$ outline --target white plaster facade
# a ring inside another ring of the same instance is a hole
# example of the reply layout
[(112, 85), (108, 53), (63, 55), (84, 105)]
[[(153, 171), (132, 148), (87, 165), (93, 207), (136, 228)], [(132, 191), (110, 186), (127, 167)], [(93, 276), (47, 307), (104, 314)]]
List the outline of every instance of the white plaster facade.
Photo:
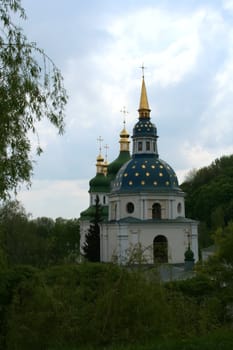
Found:
[(184, 254), (187, 249), (189, 244), (194, 254), (195, 261), (199, 260), (198, 259), (197, 226), (190, 222), (171, 220), (173, 221), (167, 222), (161, 221), (156, 223), (152, 222), (130, 222), (118, 221), (111, 223), (101, 225), (101, 261), (107, 262), (116, 261), (122, 264), (126, 263), (130, 256), (133, 246), (137, 245), (141, 247), (146, 263), (150, 264), (154, 264), (153, 243), (154, 239), (158, 236), (163, 236), (167, 239), (168, 257), (167, 262), (173, 264), (180, 263), (184, 263)]
[[(115, 261), (119, 263), (126, 263), (130, 256), (133, 246), (138, 245), (144, 252), (145, 261), (150, 264), (154, 263), (154, 239), (159, 236), (165, 237), (167, 241), (167, 262), (172, 264), (184, 262), (184, 254), (189, 245), (193, 252), (195, 261), (198, 261), (198, 243), (197, 222), (189, 219), (185, 219), (184, 196), (182, 192), (178, 194), (170, 193), (166, 194), (160, 193), (144, 193), (109, 195), (109, 222), (101, 224), (101, 260), (106, 262)], [(155, 202), (161, 204), (161, 219), (152, 219), (152, 207)], [(127, 213), (127, 203), (133, 203), (135, 208), (133, 213)]]
[[(178, 217), (185, 217), (184, 198), (184, 193), (174, 195), (173, 193), (144, 193), (137, 193), (133, 194), (131, 193), (116, 195), (109, 195), (109, 221), (114, 220), (118, 220), (122, 218), (129, 217), (137, 218), (143, 220), (152, 219), (152, 210), (153, 204), (158, 203), (161, 207), (161, 219), (174, 219)], [(128, 213), (127, 208), (127, 203), (131, 203), (134, 205), (134, 209), (133, 213)]]

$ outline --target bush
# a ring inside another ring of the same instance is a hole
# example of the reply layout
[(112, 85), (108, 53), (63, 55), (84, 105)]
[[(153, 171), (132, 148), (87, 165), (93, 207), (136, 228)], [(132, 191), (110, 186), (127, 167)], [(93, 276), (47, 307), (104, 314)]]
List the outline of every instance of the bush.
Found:
[(112, 344), (135, 344), (145, 342), (154, 339), (179, 339), (207, 333), (214, 328), (219, 327), (219, 316), (221, 312), (221, 304), (211, 289), (208, 293), (205, 289), (209, 282), (196, 279), (162, 285), (151, 273), (147, 274), (141, 269), (129, 269), (111, 264), (89, 263), (78, 265), (64, 265), (34, 272), (23, 272), (31, 278), (23, 278), (19, 279), (13, 291), (10, 304), (8, 308), (5, 349), (16, 350), (39, 349), (61, 349), (88, 346), (102, 347)]

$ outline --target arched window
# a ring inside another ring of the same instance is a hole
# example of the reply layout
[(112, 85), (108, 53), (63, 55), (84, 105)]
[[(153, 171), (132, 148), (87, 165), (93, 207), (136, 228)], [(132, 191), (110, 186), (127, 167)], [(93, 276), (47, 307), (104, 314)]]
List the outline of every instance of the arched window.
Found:
[(167, 263), (168, 261), (168, 244), (167, 239), (165, 236), (159, 235), (155, 237), (153, 241), (153, 251), (154, 263)]
[(134, 211), (134, 204), (132, 202), (128, 202), (130, 203), (127, 203), (126, 208), (127, 212), (129, 213), (133, 213)]
[(161, 219), (161, 205), (158, 203), (154, 203), (152, 207), (152, 218), (155, 219)]
[(107, 197), (103, 196), (103, 204), (106, 204), (106, 198)]
[(142, 142), (140, 140), (138, 143), (138, 151), (142, 151)]

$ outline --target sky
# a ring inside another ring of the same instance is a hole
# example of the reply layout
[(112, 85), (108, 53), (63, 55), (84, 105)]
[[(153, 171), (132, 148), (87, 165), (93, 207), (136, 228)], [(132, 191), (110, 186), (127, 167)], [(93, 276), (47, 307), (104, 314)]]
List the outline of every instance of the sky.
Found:
[(138, 111), (142, 72), (139, 67), (145, 65), (145, 78), (152, 122), (156, 124), (159, 136), (158, 147), (160, 158), (170, 164), (175, 171), (181, 184), (191, 170), (210, 165), (216, 158), (233, 153), (233, 0), (75, 0), (21, 0), (28, 18), (21, 25), (29, 41), (36, 42), (58, 66), (64, 78), (64, 84), (69, 96), (65, 118), (66, 130), (63, 136), (58, 135), (56, 129), (45, 121), (37, 126), (41, 145), (45, 151), (41, 156), (35, 158), (34, 172), (31, 188), (21, 188), (17, 197), (22, 203), (28, 213), (35, 217), (45, 216), (53, 218), (78, 218), (81, 212), (89, 206), (89, 182), (96, 174), (96, 158), (99, 152), (97, 139), (100, 135), (104, 139), (103, 144), (109, 147), (107, 156), (109, 163), (119, 155), (119, 134), (123, 127), (123, 115), (121, 111), (124, 106), (128, 112), (126, 116), (126, 127), (130, 134), (138, 118)]

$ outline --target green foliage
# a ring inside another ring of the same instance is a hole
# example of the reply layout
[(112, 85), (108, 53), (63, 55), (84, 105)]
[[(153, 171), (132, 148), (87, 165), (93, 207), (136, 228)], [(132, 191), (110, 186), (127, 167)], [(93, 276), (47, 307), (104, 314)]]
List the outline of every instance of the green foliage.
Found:
[(231, 156), (224, 156), (219, 159), (216, 159), (210, 166), (199, 169), (181, 185), (182, 189), (186, 192), (186, 215), (201, 222), (199, 228), (199, 242), (200, 248), (205, 247), (212, 243), (211, 240), (211, 234), (219, 227), (223, 227), (227, 225), (229, 221), (233, 220), (233, 155)]
[[(1, 156), (0, 167), (0, 198), (6, 198), (9, 194), (11, 190), (16, 190), (19, 184), (25, 181), (29, 184), (33, 166), (30, 152), (31, 150), (31, 142), (29, 136), (29, 131), (36, 134), (36, 123), (46, 117), (62, 134), (64, 127), (64, 110), (67, 99), (62, 77), (58, 69), (50, 58), (45, 54), (43, 50), (37, 47), (35, 43), (29, 43), (22, 30), (13, 23), (12, 18), (20, 17), (25, 20), (25, 12), (21, 5), (20, 0), (2, 0), (0, 4), (0, 21), (1, 25), (0, 44), (0, 109), (1, 113), (0, 122), (0, 152)], [(37, 148), (37, 153), (40, 154), (42, 150), (39, 144)]]
[(221, 306), (222, 318), (222, 322), (232, 324), (233, 320), (233, 292), (233, 260), (232, 256), (233, 242), (233, 222), (229, 222), (227, 226), (223, 228), (218, 228), (215, 233), (214, 238), (216, 250), (214, 255), (209, 258), (208, 261), (200, 265), (199, 269), (201, 273), (214, 283), (215, 286), (214, 295), (219, 301)]
[(39, 236), (35, 234), (34, 225), (29, 220), (29, 218), (24, 209), (19, 202), (15, 201), (16, 202), (6, 202), (5, 205), (0, 208), (0, 225), (2, 236), (2, 242), (5, 253), (9, 264), (30, 264), (36, 266), (40, 266), (45, 264), (47, 251), (46, 242)]
[(6, 349), (6, 343), (5, 345), (6, 337), (7, 330), (8, 328), (7, 319), (10, 306), (13, 300), (15, 291), (17, 288), (23, 281), (30, 280), (35, 276), (37, 270), (29, 266), (18, 266), (11, 269), (4, 269), (4, 271), (0, 271), (0, 349)]
[(90, 265), (85, 264), (78, 266), (64, 266), (53, 268), (31, 280), (20, 283), (15, 291), (8, 318), (8, 331), (6, 339), (8, 349), (45, 349), (50, 345), (68, 345), (72, 346), (80, 344), (104, 344), (113, 342), (126, 341), (135, 342), (164, 332), (166, 328), (166, 323), (163, 315), (166, 309), (166, 304), (161, 293), (161, 286), (157, 284), (152, 286), (140, 275), (128, 272), (113, 265), (92, 264)]
[(79, 220), (75, 219), (66, 220), (58, 217), (55, 222), (50, 218), (38, 218), (34, 220), (30, 220), (24, 209), (16, 200), (15, 202), (6, 202), (0, 209), (0, 265), (8, 263), (9, 265), (22, 264), (27, 264), (39, 267), (44, 267), (53, 264), (59, 264), (63, 262), (71, 262), (77, 260), (79, 253)]
[(200, 274), (198, 276), (188, 280), (175, 281), (166, 283), (165, 287), (169, 290), (174, 290), (180, 292), (184, 295), (190, 298), (194, 298), (199, 302), (204, 298), (206, 298), (215, 295), (216, 289), (216, 285), (215, 281), (211, 280), (207, 276)]
[(5, 252), (3, 248), (2, 249), (2, 245), (0, 241), (0, 271), (4, 270), (7, 266), (7, 260)]
[(102, 218), (102, 208), (99, 202), (99, 196), (97, 195), (95, 203), (95, 211), (93, 219), (91, 221), (90, 227), (87, 234), (86, 233), (85, 242), (83, 246), (84, 257), (89, 261), (94, 262), (99, 262), (100, 260), (100, 229), (99, 225), (103, 219)]
[(221, 228), (217, 229), (215, 233), (214, 238), (216, 249), (215, 255), (210, 258), (204, 266), (204, 271), (208, 274), (213, 276), (220, 286), (224, 286), (226, 291), (233, 288), (233, 253), (232, 255), (233, 247), (233, 221), (228, 223), (228, 224), (225, 228)]
[(79, 254), (79, 219), (69, 219), (69, 220), (61, 218), (57, 218), (53, 227), (53, 231), (51, 237), (50, 243), (49, 254), (51, 258), (51, 262), (54, 264), (59, 264), (65, 261), (68, 262), (73, 262), (77, 261)]
[[(156, 339), (153, 341), (147, 342), (144, 344), (113, 345), (105, 347), (104, 346), (104, 350), (201, 350), (232, 350), (233, 346), (232, 330), (217, 330), (219, 331), (212, 332), (204, 336), (194, 337), (187, 339), (169, 339), (161, 340)], [(63, 347), (49, 348), (49, 350), (102, 350), (102, 347), (99, 348), (90, 346), (86, 346), (82, 347)]]
[(111, 344), (135, 344), (147, 343), (155, 340), (159, 342), (164, 339), (176, 340), (203, 335), (223, 325), (226, 320), (221, 318), (222, 312), (221, 303), (216, 296), (214, 282), (205, 277), (162, 285), (157, 278), (153, 279), (151, 274), (147, 275), (141, 270), (130, 270), (111, 264), (86, 263), (79, 265), (67, 265), (55, 266), (42, 271), (38, 271), (23, 267), (19, 271), (19, 279), (15, 278), (16, 269), (1, 276), (0, 293), (2, 305), (1, 310), (5, 310), (1, 319), (5, 321), (2, 330), (2, 338), (5, 342), (5, 349), (63, 349), (89, 347), (104, 347)]
[(204, 247), (207, 247), (213, 244), (212, 232), (213, 231), (209, 229), (206, 223), (201, 221), (198, 226), (198, 234), (199, 250)]
[(220, 261), (228, 265), (228, 266), (233, 268), (233, 221), (232, 221), (228, 223), (228, 225), (223, 229), (219, 229), (216, 231), (215, 238), (215, 243), (218, 247), (218, 256)]

